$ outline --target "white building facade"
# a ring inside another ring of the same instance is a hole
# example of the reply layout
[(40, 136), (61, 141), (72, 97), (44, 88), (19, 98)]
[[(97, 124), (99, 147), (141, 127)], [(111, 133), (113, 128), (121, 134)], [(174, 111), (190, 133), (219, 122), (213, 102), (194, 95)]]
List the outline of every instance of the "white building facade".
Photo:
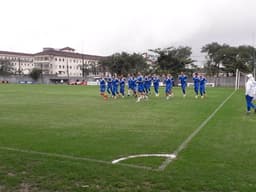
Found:
[(66, 47), (62, 49), (44, 48), (43, 51), (35, 54), (31, 54), (21, 53), (14, 52), (0, 51), (0, 59), (4, 60), (8, 60), (13, 70), (12, 72), (16, 74), (23, 74), (27, 75), (35, 68), (41, 69), (43, 72), (43, 74), (57, 77), (62, 78), (80, 77), (81, 78), (89, 74), (97, 75), (100, 73), (99, 68), (99, 61), (105, 58), (101, 56), (83, 54), (74, 52), (76, 50), (69, 47)]
[(13, 70), (10, 71), (15, 74), (29, 74), (34, 67), (34, 58), (33, 60), (34, 55), (33, 54), (21, 53), (4, 51), (0, 51), (0, 60), (7, 61), (8, 61), (11, 66), (9, 67)]

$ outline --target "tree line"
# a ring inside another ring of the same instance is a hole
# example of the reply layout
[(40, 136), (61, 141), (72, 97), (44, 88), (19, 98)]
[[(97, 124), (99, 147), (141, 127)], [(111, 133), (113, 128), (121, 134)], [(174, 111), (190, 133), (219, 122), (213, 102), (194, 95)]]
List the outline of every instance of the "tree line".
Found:
[[(195, 65), (196, 60), (191, 59), (192, 52), (192, 48), (187, 46), (181, 46), (179, 47), (174, 47), (151, 49), (149, 51), (157, 55), (157, 59), (151, 67), (147, 64), (147, 60), (140, 54), (135, 53), (131, 54), (124, 52), (120, 53), (116, 53), (106, 58), (105, 60), (101, 61), (100, 65), (104, 70), (108, 70), (110, 73), (123, 74), (142, 72), (145, 73), (167, 73), (178, 74), (182, 71), (192, 74), (194, 72), (199, 70), (198, 66)], [(248, 45), (232, 46), (225, 44), (220, 44), (216, 42), (211, 43), (206, 45), (201, 48), (201, 53), (203, 53), (205, 57), (204, 60), (204, 72), (208, 75), (217, 77), (221, 74), (225, 74), (227, 76), (234, 76), (236, 69), (238, 69), (243, 72), (252, 72), (255, 67), (255, 53), (256, 49), (253, 47)], [(186, 66), (190, 65), (192, 66), (189, 70)]]

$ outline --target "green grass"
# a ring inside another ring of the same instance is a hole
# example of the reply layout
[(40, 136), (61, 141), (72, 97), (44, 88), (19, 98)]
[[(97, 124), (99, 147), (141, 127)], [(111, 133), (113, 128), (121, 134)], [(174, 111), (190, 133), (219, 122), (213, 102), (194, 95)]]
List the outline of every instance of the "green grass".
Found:
[[(109, 162), (120, 157), (137, 154), (154, 153), (170, 153), (174, 151), (233, 91), (233, 89), (209, 88), (207, 98), (196, 100), (193, 95), (193, 90), (189, 88), (187, 98), (182, 98), (180, 89), (175, 89), (175, 97), (167, 101), (163, 95), (163, 89), (159, 98), (151, 96), (149, 100), (138, 103), (131, 97), (121, 99), (104, 101), (98, 94), (98, 87), (69, 86), (25, 85), (0, 85), (0, 188), (0, 192), (4, 191), (102, 191), (110, 192), (119, 191), (160, 191), (164, 192), (181, 191), (209, 192), (222, 191), (256, 191), (256, 170), (255, 166), (256, 158), (256, 114), (245, 115), (245, 102), (243, 90), (236, 92), (231, 98), (216, 114), (190, 143), (164, 171), (153, 171), (116, 165), (35, 154), (4, 150), (1, 147), (5, 147), (78, 157), (87, 158)], [(150, 167), (156, 169), (164, 162), (165, 158), (150, 157), (152, 158), (140, 158), (123, 161), (127, 164)]]

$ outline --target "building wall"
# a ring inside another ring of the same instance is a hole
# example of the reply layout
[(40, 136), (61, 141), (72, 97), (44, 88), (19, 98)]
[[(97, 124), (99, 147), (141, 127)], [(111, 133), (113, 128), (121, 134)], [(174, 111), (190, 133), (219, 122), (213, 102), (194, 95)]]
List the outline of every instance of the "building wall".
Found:
[[(54, 75), (58, 77), (83, 77), (82, 70), (83, 66), (89, 71), (93, 72), (93, 70), (98, 68), (99, 59), (94, 59), (99, 56), (92, 57), (88, 56), (84, 56), (81, 54), (74, 52), (74, 49), (70, 51), (71, 50), (62, 49), (58, 50), (50, 48), (45, 48), (42, 52), (35, 54), (25, 54), (12, 52), (0, 51), (0, 59), (9, 60), (13, 69), (13, 74), (22, 74), (26, 75), (30, 73), (34, 68), (42, 69), (44, 74)], [(97, 75), (97, 70), (95, 70), (95, 75)]]
[(13, 70), (12, 72), (16, 74), (29, 74), (32, 69), (34, 68), (33, 57), (32, 55), (23, 55), (12, 53), (0, 53), (0, 59), (3, 60), (9, 60), (12, 68), (13, 68)]

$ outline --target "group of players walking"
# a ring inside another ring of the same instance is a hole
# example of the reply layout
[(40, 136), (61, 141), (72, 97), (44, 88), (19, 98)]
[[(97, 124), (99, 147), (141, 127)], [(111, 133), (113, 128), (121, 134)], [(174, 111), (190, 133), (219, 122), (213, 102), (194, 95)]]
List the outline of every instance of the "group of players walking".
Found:
[[(155, 74), (151, 76), (152, 75), (147, 75), (143, 76), (140, 72), (136, 75), (138, 76), (128, 74), (127, 78), (122, 75), (118, 76), (116, 75), (112, 77), (111, 76), (107, 77), (102, 76), (99, 82), (100, 84), (100, 94), (104, 97), (105, 101), (109, 95), (115, 99), (118, 97), (125, 97), (125, 85), (128, 84), (128, 91), (127, 96), (133, 95), (137, 98), (137, 102), (139, 102), (143, 99), (147, 100), (149, 95), (151, 94), (151, 87), (153, 83), (155, 96), (159, 96), (159, 88), (161, 81), (159, 76)], [(201, 74), (195, 73), (193, 76), (193, 82), (194, 86), (195, 98), (198, 98), (199, 92), (202, 99), (204, 97), (206, 93), (205, 86), (207, 81), (205, 77)], [(167, 100), (174, 95), (172, 89), (174, 85), (174, 79), (170, 73), (166, 75), (162, 75), (162, 82), (165, 86), (165, 95)], [(179, 80), (183, 96), (186, 97), (187, 77), (182, 71), (178, 78)]]

